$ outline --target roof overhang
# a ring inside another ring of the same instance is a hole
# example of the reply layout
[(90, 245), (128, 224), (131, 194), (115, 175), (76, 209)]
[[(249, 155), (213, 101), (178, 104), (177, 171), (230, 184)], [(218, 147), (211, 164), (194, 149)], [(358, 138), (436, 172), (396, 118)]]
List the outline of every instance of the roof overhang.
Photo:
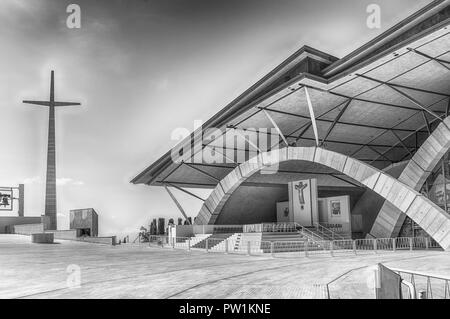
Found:
[[(257, 118), (262, 107), (280, 115), (280, 127), (285, 130), (292, 124), (281, 116), (294, 118), (292, 121), (308, 120), (303, 118), (306, 114), (290, 111), (290, 103), (300, 107), (303, 105), (302, 88), (306, 86), (314, 90), (313, 104), (325, 110), (333, 103), (337, 104), (336, 111), (341, 108), (339, 104), (348, 98), (354, 98), (353, 112), (355, 118), (350, 118), (344, 124), (338, 123), (334, 133), (339, 139), (349, 139), (344, 135), (344, 126), (353, 121), (355, 127), (361, 127), (361, 136), (372, 130), (374, 132), (384, 127), (374, 122), (371, 124), (368, 115), (375, 116), (371, 112), (373, 105), (377, 105), (379, 114), (384, 114), (388, 121), (390, 112), (399, 113), (399, 119), (406, 121), (400, 128), (396, 128), (398, 135), (414, 130), (421, 132), (422, 122), (414, 121), (407, 118), (416, 106), (392, 94), (387, 87), (361, 76), (365, 76), (403, 86), (403, 90), (416, 99), (418, 99), (440, 115), (444, 110), (450, 92), (447, 84), (450, 77), (432, 58), (450, 62), (450, 38), (447, 26), (450, 24), (450, 16), (449, 0), (436, 0), (340, 60), (330, 55), (306, 46), (303, 47), (212, 117), (199, 130), (205, 130), (209, 128), (226, 128), (230, 124), (245, 129), (253, 123), (265, 125), (262, 118)], [(181, 165), (173, 163), (171, 151), (169, 151), (135, 177), (131, 182), (135, 184), (162, 185)], [(183, 177), (183, 174), (169, 181), (185, 187), (213, 187), (218, 182), (204, 174), (204, 182), (194, 182), (195, 178)], [(215, 171), (205, 169), (210, 166), (202, 166), (201, 168), (219, 179), (235, 166), (226, 163), (225, 165), (212, 165)], [(392, 151), (393, 162), (380, 163), (380, 169), (397, 161), (405, 160), (405, 155), (400, 150), (403, 146), (397, 145)], [(175, 147), (183, 148), (191, 144), (194, 137), (199, 131), (194, 132)], [(323, 117), (323, 129), (335, 119), (331, 115), (336, 116), (335, 110), (328, 110), (330, 117)], [(369, 144), (373, 152), (382, 152), (385, 149), (380, 141), (377, 149)], [(417, 54), (409, 49), (413, 48), (421, 51), (431, 58)], [(362, 131), (363, 126), (358, 126), (356, 120), (362, 121), (366, 131)], [(305, 134), (303, 142), (308, 143), (308, 134)], [(394, 142), (385, 139), (386, 146)], [(418, 88), (417, 91), (407, 89), (408, 87)], [(423, 81), (421, 82), (416, 79), (419, 74)], [(433, 125), (433, 118), (427, 120)], [(192, 168), (185, 168), (188, 171), (193, 171)], [(416, 136), (416, 144), (420, 144)], [(383, 121), (383, 118), (378, 119), (378, 122)], [(387, 108), (394, 108), (390, 111)]]

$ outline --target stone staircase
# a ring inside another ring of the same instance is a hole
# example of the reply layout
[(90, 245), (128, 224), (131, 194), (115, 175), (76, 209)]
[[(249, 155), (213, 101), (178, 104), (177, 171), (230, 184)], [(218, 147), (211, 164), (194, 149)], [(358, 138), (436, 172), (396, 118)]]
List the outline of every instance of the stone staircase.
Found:
[(229, 244), (229, 251), (235, 252), (233, 251), (239, 251), (239, 248), (241, 243), (242, 233), (234, 233), (233, 235), (228, 238)]
[[(216, 246), (224, 242), (225, 239), (227, 239), (233, 235), (233, 233), (223, 233), (222, 232), (218, 233), (210, 234), (202, 240), (199, 241), (194, 244), (191, 241), (191, 247), (194, 248), (206, 249), (206, 240), (208, 240), (208, 249), (214, 250), (218, 250), (219, 247), (222, 248), (221, 245), (217, 248)], [(213, 248), (216, 247), (216, 249)]]
[(263, 252), (261, 248), (262, 233), (241, 233), (240, 236), (239, 242), (237, 246), (235, 246), (235, 251), (244, 253), (248, 252), (249, 247), (248, 246), (248, 242), (250, 242), (250, 249), (251, 253), (261, 253)]
[[(190, 241), (191, 247), (194, 245), (198, 244), (199, 242), (204, 241), (209, 237), (212, 235), (210, 234), (196, 234), (195, 236), (190, 238)], [(188, 248), (188, 242), (187, 238), (179, 242), (177, 242), (175, 243), (175, 247), (180, 248)]]
[[(302, 226), (294, 223), (288, 227), (263, 227), (264, 232), (237, 232), (233, 233), (234, 229), (227, 228), (215, 230), (213, 234), (198, 234), (190, 239), (191, 248), (202, 249), (208, 248), (209, 251), (250, 253), (266, 253), (270, 253), (273, 245), (273, 252), (296, 252), (308, 250), (312, 251), (317, 250), (329, 249), (331, 237), (326, 235), (330, 234), (335, 236), (333, 232), (323, 227), (322, 229), (314, 226)], [(175, 247), (187, 248), (188, 244), (187, 240), (176, 243)], [(338, 242), (336, 242), (336, 249)]]

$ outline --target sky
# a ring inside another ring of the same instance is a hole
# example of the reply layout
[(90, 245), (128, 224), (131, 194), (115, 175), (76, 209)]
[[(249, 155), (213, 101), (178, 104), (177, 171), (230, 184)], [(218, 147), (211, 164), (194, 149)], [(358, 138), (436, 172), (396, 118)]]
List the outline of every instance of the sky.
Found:
[[(153, 218), (162, 217), (178, 219), (181, 215), (164, 188), (129, 184), (131, 179), (176, 144), (171, 138), (172, 130), (182, 127), (193, 131), (195, 119), (204, 122), (304, 44), (341, 58), (432, 1), (428, 0), (307, 0), (96, 0), (0, 0), (0, 7), (0, 174), (0, 186), (14, 186), (25, 182), (25, 216), (40, 216), (44, 211), (48, 108), (23, 104), (22, 100), (48, 100), (50, 71), (55, 70), (56, 100), (82, 102), (81, 106), (56, 109), (58, 229), (68, 229), (70, 209), (92, 207), (99, 213), (99, 235), (135, 233)], [(175, 194), (191, 217), (195, 217), (202, 204), (199, 200), (174, 189)], [(81, 7), (81, 28), (68, 29), (66, 8), (73, 2)], [(381, 10), (381, 28), (367, 28), (366, 20), (369, 14), (365, 10), (369, 4), (378, 4)], [(193, 190), (204, 197), (209, 194), (209, 190)], [(11, 215), (0, 211), (0, 216)]]

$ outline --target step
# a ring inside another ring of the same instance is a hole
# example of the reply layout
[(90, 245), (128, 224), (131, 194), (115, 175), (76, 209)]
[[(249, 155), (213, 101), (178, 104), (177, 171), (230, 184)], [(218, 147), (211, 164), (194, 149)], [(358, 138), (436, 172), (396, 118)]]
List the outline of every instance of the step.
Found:
[[(204, 240), (210, 236), (212, 234), (196, 234), (195, 236), (190, 238), (190, 243), (191, 247), (201, 241)], [(188, 248), (188, 238), (187, 238), (182, 241), (178, 242), (175, 243), (175, 247), (180, 248)]]
[(194, 245), (191, 247), (196, 248), (201, 248), (206, 249), (206, 239), (208, 239), (208, 249), (210, 249), (224, 241), (226, 239), (233, 235), (233, 233), (219, 233), (215, 234), (209, 234), (209, 236), (203, 240), (198, 242)]

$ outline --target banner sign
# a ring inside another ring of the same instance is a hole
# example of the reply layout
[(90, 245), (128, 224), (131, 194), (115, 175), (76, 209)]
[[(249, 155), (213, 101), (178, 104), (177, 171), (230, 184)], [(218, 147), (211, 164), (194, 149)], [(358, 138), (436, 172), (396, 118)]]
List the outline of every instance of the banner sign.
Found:
[(278, 223), (287, 222), (292, 222), (294, 221), (293, 214), (290, 213), (289, 208), (289, 202), (285, 201), (287, 202), (278, 202), (276, 203), (277, 213), (277, 221)]
[(13, 209), (13, 189), (10, 187), (0, 187), (0, 211), (12, 211)]
[(321, 225), (334, 231), (341, 234), (351, 235), (352, 230), (350, 210), (350, 195), (344, 195), (342, 196), (337, 196), (331, 197), (319, 198), (319, 221)]

